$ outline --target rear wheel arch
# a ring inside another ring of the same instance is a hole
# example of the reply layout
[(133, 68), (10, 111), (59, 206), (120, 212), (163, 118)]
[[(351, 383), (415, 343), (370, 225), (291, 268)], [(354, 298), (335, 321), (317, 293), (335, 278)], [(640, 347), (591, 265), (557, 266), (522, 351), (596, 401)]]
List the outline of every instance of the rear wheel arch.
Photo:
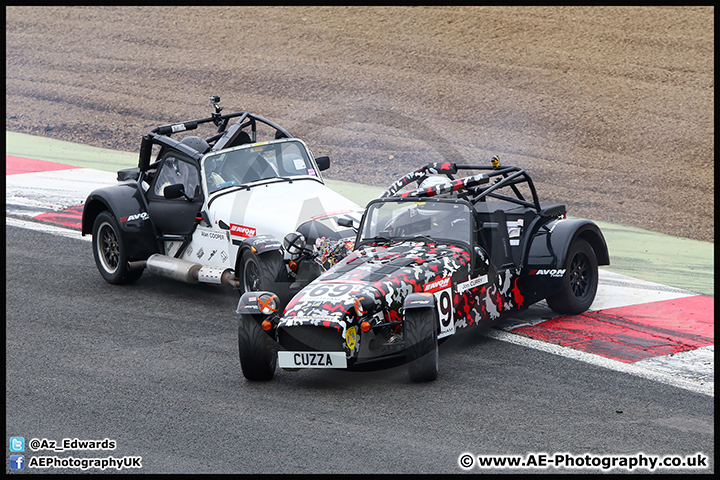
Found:
[(95, 198), (87, 201), (83, 209), (81, 231), (82, 235), (91, 234), (96, 217), (102, 212), (110, 209), (107, 203), (102, 200)]
[[(551, 231), (551, 250), (550, 254), (557, 256), (557, 266), (564, 265), (567, 259), (568, 251), (578, 238), (582, 239), (588, 242), (593, 249), (599, 265), (609, 265), (609, 257), (606, 243), (602, 233), (595, 223), (586, 219), (565, 219), (550, 227)], [(541, 234), (533, 240), (536, 241), (542, 238)]]
[(594, 251), (595, 255), (597, 259), (598, 265), (609, 265), (610, 263), (609, 254), (604, 237), (596, 232), (588, 229), (578, 234), (576, 238), (581, 238), (588, 242)]

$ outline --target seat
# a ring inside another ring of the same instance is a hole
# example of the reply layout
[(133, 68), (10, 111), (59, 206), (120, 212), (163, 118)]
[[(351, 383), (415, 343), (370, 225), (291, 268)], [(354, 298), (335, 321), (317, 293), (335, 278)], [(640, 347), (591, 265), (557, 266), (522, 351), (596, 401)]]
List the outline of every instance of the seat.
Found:
[(481, 233), (488, 247), (491, 261), (498, 269), (510, 267), (514, 265), (507, 227), (506, 215), (503, 210), (498, 209), (489, 214), (490, 222), (484, 223), (481, 227)]

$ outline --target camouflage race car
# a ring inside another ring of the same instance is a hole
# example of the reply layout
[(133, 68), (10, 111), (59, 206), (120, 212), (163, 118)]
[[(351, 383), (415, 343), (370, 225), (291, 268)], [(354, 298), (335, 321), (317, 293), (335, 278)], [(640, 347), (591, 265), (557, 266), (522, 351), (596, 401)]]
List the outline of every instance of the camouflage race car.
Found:
[[(411, 381), (428, 381), (438, 377), (438, 344), (456, 333), (497, 322), (543, 299), (558, 313), (575, 314), (585, 311), (593, 303), (598, 283), (598, 265), (609, 265), (608, 249), (600, 229), (590, 220), (566, 218), (566, 205), (540, 203), (530, 176), (521, 168), (500, 166), (496, 156), (491, 166), (432, 164), (412, 172), (394, 183), (381, 197), (369, 203), (360, 224), (353, 252), (297, 293), (282, 310), (273, 291), (245, 293), (238, 303), (239, 324), (238, 345), (243, 376), (251, 380), (271, 380), (277, 366), (286, 369), (327, 368), (355, 370), (380, 368), (407, 363)], [(411, 191), (400, 191), (417, 181)], [(468, 175), (456, 179), (458, 172)]]
[[(142, 138), (138, 167), (118, 171), (118, 184), (92, 191), (83, 206), (82, 235), (92, 234), (93, 255), (100, 274), (108, 283), (121, 284), (135, 282), (146, 269), (154, 274), (185, 282), (230, 285), (242, 292), (264, 289), (277, 290), (278, 275), (288, 297), (322, 272), (328, 261), (328, 251), (352, 249), (355, 233), (348, 225), (360, 219), (364, 209), (326, 186), (320, 172), (329, 168), (329, 157), (314, 157), (305, 143), (270, 121), (247, 112), (222, 114), (218, 96), (212, 96), (214, 111), (210, 117), (157, 127)], [(285, 234), (300, 230), (312, 241), (318, 241), (316, 258), (310, 258), (294, 271), (288, 268), (280, 243)], [(207, 138), (191, 135), (180, 139), (172, 136), (204, 126), (217, 127), (217, 131)], [(156, 160), (151, 163), (153, 148), (157, 151)], [(292, 278), (293, 291), (286, 280)]]

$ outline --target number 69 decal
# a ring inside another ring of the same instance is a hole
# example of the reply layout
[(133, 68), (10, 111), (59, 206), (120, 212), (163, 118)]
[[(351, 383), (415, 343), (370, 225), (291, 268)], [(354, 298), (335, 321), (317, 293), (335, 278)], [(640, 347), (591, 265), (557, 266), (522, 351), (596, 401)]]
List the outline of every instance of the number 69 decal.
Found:
[(433, 293), (435, 294), (440, 326), (440, 331), (437, 338), (441, 338), (455, 333), (455, 325), (453, 315), (453, 305), (451, 288), (447, 288)]

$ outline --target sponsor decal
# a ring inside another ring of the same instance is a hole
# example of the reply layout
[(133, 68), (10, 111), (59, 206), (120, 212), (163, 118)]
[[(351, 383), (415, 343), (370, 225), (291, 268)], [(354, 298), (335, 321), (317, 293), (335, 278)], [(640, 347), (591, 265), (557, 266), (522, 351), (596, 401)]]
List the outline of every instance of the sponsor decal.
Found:
[(432, 305), (432, 301), (428, 299), (418, 300), (420, 299), (416, 300), (412, 300), (406, 303), (406, 306), (428, 306)]
[(202, 237), (203, 237), (215, 240), (225, 240), (227, 239), (225, 234), (226, 233), (201, 231), (200, 233)]
[(345, 335), (346, 339), (346, 343), (348, 347), (351, 351), (355, 348), (357, 341), (357, 334), (355, 326), (351, 326), (353, 327), (348, 328)]
[(431, 282), (424, 285), (424, 292), (432, 293), (448, 288), (450, 285), (451, 279), (452, 278), (448, 276)]
[(221, 251), (220, 256), (223, 263), (225, 263), (226, 262), (228, 258), (228, 254), (224, 251)]
[(123, 217), (120, 219), (120, 223), (125, 223), (125, 222), (137, 220), (144, 221), (149, 219), (149, 216), (147, 212), (141, 212), (139, 213)]
[(549, 276), (558, 278), (563, 276), (567, 269), (534, 269), (527, 274), (531, 275), (544, 276)]
[(198, 259), (201, 259), (203, 257), (204, 253), (204, 251), (202, 247), (198, 250), (198, 251), (196, 255)]
[(483, 275), (459, 284), (457, 284), (457, 292), (462, 293), (473, 288), (478, 287), (484, 285), (488, 283), (488, 275)]
[[(269, 248), (277, 248), (282, 245), (273, 237), (268, 235), (264, 235), (257, 238), (253, 245), (258, 251), (262, 251)], [(249, 236), (256, 236), (254, 234)]]
[(256, 236), (256, 232), (257, 232), (255, 228), (236, 224), (231, 224), (230, 233), (233, 235), (243, 237), (249, 237)]

